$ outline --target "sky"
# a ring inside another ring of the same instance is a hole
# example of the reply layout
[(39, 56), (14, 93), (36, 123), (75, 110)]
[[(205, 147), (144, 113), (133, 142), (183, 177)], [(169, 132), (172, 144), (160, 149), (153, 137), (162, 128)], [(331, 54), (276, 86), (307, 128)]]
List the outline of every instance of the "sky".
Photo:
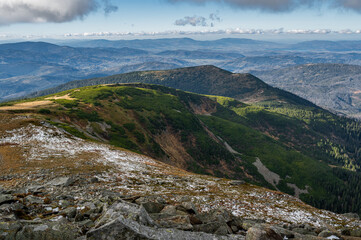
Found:
[(0, 0), (0, 40), (13, 39), (36, 39), (40, 38), (81, 39), (95, 38), (120, 39), (170, 37), (190, 37), (202, 39), (213, 39), (227, 37), (276, 38), (298, 39), (306, 37), (310, 38), (345, 39), (361, 39), (361, 0)]

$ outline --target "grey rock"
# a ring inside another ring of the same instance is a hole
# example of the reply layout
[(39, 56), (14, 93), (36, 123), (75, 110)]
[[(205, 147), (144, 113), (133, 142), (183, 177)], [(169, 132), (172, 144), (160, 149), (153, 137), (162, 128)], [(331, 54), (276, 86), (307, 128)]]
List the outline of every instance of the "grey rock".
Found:
[(88, 219), (77, 223), (78, 226), (82, 228), (90, 229), (90, 228), (95, 226), (94, 222)]
[(197, 208), (195, 206), (192, 202), (182, 202), (180, 206), (179, 204), (177, 207), (177, 210), (183, 211), (191, 214), (198, 214)]
[(244, 219), (242, 223), (242, 228), (247, 231), (250, 228), (256, 225), (257, 224), (264, 223), (264, 221), (263, 220), (253, 219)]
[(155, 222), (157, 223), (159, 227), (166, 228), (174, 228), (182, 230), (192, 230), (193, 228), (193, 227), (190, 222), (189, 216), (185, 215), (182, 215), (178, 216), (171, 216), (167, 218), (163, 218)]
[(147, 212), (150, 213), (159, 213), (161, 212), (165, 205), (160, 203), (154, 202), (145, 202), (147, 203), (143, 203), (142, 205)]
[(347, 228), (342, 228), (340, 232), (341, 232), (341, 235), (348, 236), (350, 236), (351, 229)]
[(355, 237), (361, 237), (361, 228), (357, 229), (350, 230), (350, 236)]
[(201, 221), (205, 223), (216, 222), (228, 223), (228, 222), (232, 221), (232, 215), (230, 211), (223, 209), (214, 209), (209, 212), (196, 215), (198, 216)]
[(293, 228), (292, 231), (298, 233), (302, 235), (308, 235), (317, 236), (317, 234), (315, 232), (307, 230), (308, 229), (297, 227), (299, 228)]
[(327, 230), (325, 230), (318, 234), (319, 238), (320, 237), (326, 238), (331, 236), (335, 236), (339, 238), (339, 239), (341, 238), (341, 234), (340, 233)]
[(200, 232), (211, 233), (216, 233), (218, 230), (218, 233), (227, 234), (232, 233), (231, 229), (230, 229), (226, 223), (212, 222), (210, 223), (208, 223), (196, 225), (193, 226), (194, 231)]
[(344, 216), (348, 218), (351, 218), (358, 219), (359, 221), (360, 217), (357, 213), (344, 213), (346, 214), (341, 214)]
[(176, 206), (172, 205), (168, 205), (166, 206), (162, 209), (160, 213), (172, 215), (177, 215), (177, 211)]
[(77, 209), (74, 207), (70, 207), (68, 208), (67, 208), (61, 211), (60, 214), (67, 217), (68, 218), (75, 218), (75, 217), (77, 213)]
[(5, 240), (15, 239), (16, 235), (16, 234), (20, 229), (21, 231), (22, 226), (20, 223), (16, 222), (0, 222), (0, 239), (7, 239)]
[(260, 226), (258, 227), (252, 227), (248, 229), (247, 234), (245, 239), (248, 240), (283, 240), (283, 238), (273, 230), (269, 227), (263, 227), (265, 226), (260, 227)]
[(232, 230), (229, 226), (225, 224), (225, 225), (220, 226), (214, 233), (214, 234), (219, 235), (223, 235), (232, 234)]
[(54, 223), (46, 223), (48, 224), (42, 223), (44, 224), (32, 225), (27, 225), (22, 228), (16, 235), (16, 240), (41, 240), (45, 239), (58, 240), (65, 240), (76, 239), (78, 236), (78, 230), (74, 227), (69, 225)]
[(126, 219), (122, 216), (119, 217), (111, 222), (104, 225), (99, 228), (91, 230), (87, 233), (87, 240), (125, 240), (136, 239), (143, 240), (147, 239), (168, 240), (170, 239), (175, 240), (210, 240), (208, 239), (217, 240), (244, 240), (244, 237), (239, 235), (231, 235), (223, 236), (197, 232), (193, 232), (183, 231), (175, 229), (168, 229), (162, 228), (158, 229), (145, 226), (135, 221), (130, 219)]
[(245, 181), (241, 180), (234, 180), (228, 183), (231, 184), (229, 185), (236, 186), (241, 185), (245, 183)]
[(69, 201), (65, 200), (61, 200), (60, 199), (59, 204), (62, 208), (66, 208), (70, 206), (71, 204)]
[(295, 237), (295, 233), (291, 231), (278, 226), (277, 226), (273, 225), (275, 226), (271, 226), (269, 227), (282, 237), (285, 238), (285, 237), (288, 238), (293, 238)]
[(1, 195), (0, 196), (0, 205), (14, 202), (15, 200), (13, 196), (9, 194), (3, 194)]
[(56, 186), (63, 186), (65, 187), (73, 185), (75, 183), (75, 179), (70, 177), (59, 177), (54, 179), (48, 183), (47, 184), (47, 185)]
[(120, 200), (109, 207), (103, 215), (103, 216), (98, 219), (96, 223), (96, 227), (98, 227), (116, 219), (121, 216), (127, 219), (131, 219), (135, 221), (137, 221), (144, 225), (148, 226), (152, 226), (156, 225), (154, 221), (143, 207), (136, 204), (129, 203), (125, 201)]
[(42, 198), (31, 195), (30, 195), (26, 197), (25, 198), (26, 202), (30, 203), (31, 204), (42, 204), (44, 203), (44, 199), (42, 199)]

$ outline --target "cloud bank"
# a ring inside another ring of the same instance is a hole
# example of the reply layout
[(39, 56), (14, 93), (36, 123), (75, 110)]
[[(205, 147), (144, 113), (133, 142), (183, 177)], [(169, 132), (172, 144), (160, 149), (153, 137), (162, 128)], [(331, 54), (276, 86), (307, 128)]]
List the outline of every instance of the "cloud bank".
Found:
[(166, 0), (169, 2), (174, 3), (191, 2), (189, 3), (203, 4), (213, 2), (225, 4), (242, 9), (256, 9), (265, 11), (278, 12), (282, 12), (291, 11), (300, 8), (308, 8), (318, 6), (325, 6), (333, 8), (344, 9), (349, 10), (353, 10), (361, 13), (361, 0)]
[(113, 5), (107, 0), (102, 0), (100, 3), (95, 0), (0, 0), (0, 25), (6, 25), (16, 23), (36, 23), (53, 22), (58, 23), (71, 21), (80, 18), (82, 18), (91, 12), (97, 10), (100, 6), (104, 6), (104, 12), (107, 14), (117, 10), (117, 7)]
[(133, 37), (142, 36), (174, 36), (185, 35), (183, 36), (192, 35), (255, 35), (324, 35), (333, 34), (350, 35), (354, 34), (361, 35), (361, 30), (351, 30), (347, 29), (343, 30), (317, 29), (292, 29), (286, 30), (282, 28), (278, 29), (246, 29), (236, 28), (234, 29), (230, 29), (210, 30), (210, 29), (199, 31), (182, 31), (174, 30), (170, 31), (150, 32), (103, 32), (81, 33), (69, 33), (64, 35), (65, 38), (85, 38), (83, 37), (93, 38), (114, 37), (135, 36)]

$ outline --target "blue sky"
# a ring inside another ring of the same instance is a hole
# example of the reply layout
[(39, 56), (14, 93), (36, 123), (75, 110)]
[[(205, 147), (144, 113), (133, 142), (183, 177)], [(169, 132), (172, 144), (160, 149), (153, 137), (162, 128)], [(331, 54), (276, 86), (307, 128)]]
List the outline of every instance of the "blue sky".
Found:
[[(329, 37), (330, 38), (361, 39), (361, 1), (357, 0), (236, 0), (106, 0), (1, 0), (0, 5), (0, 38), (97, 38), (130, 38), (155, 37), (169, 37), (186, 35), (207, 38), (263, 36), (274, 36), (279, 35), (283, 37), (297, 38), (301, 35), (309, 35), (315, 38)], [(28, 6), (20, 5), (28, 1)], [(350, 34), (343, 34), (347, 29)]]

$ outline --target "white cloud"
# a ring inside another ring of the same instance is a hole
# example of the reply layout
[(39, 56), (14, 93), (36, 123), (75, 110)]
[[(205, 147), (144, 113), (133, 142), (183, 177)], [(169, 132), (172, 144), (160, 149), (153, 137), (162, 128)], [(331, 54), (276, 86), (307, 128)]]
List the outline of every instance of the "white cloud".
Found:
[(215, 26), (215, 22), (221, 22), (221, 18), (218, 15), (218, 13), (211, 13), (208, 18), (208, 19), (202, 16), (195, 16), (197, 15), (191, 16), (187, 16), (182, 19), (179, 19), (175, 21), (174, 25), (179, 26), (184, 26), (188, 25), (195, 26), (200, 26), (205, 27), (209, 26), (213, 27)]
[(98, 2), (95, 0), (0, 0), (0, 25), (4, 25), (16, 23), (34, 23), (55, 22), (57, 23), (71, 21), (75, 19), (82, 18), (91, 12), (97, 10), (99, 6), (104, 5), (104, 10), (106, 14), (117, 10), (116, 6), (110, 4), (109, 0), (102, 0), (102, 2)]
[(178, 26), (184, 26), (188, 25), (195, 26), (208, 26), (206, 18), (205, 18), (201, 16), (187, 16), (182, 19), (180, 19), (176, 20), (174, 24)]

